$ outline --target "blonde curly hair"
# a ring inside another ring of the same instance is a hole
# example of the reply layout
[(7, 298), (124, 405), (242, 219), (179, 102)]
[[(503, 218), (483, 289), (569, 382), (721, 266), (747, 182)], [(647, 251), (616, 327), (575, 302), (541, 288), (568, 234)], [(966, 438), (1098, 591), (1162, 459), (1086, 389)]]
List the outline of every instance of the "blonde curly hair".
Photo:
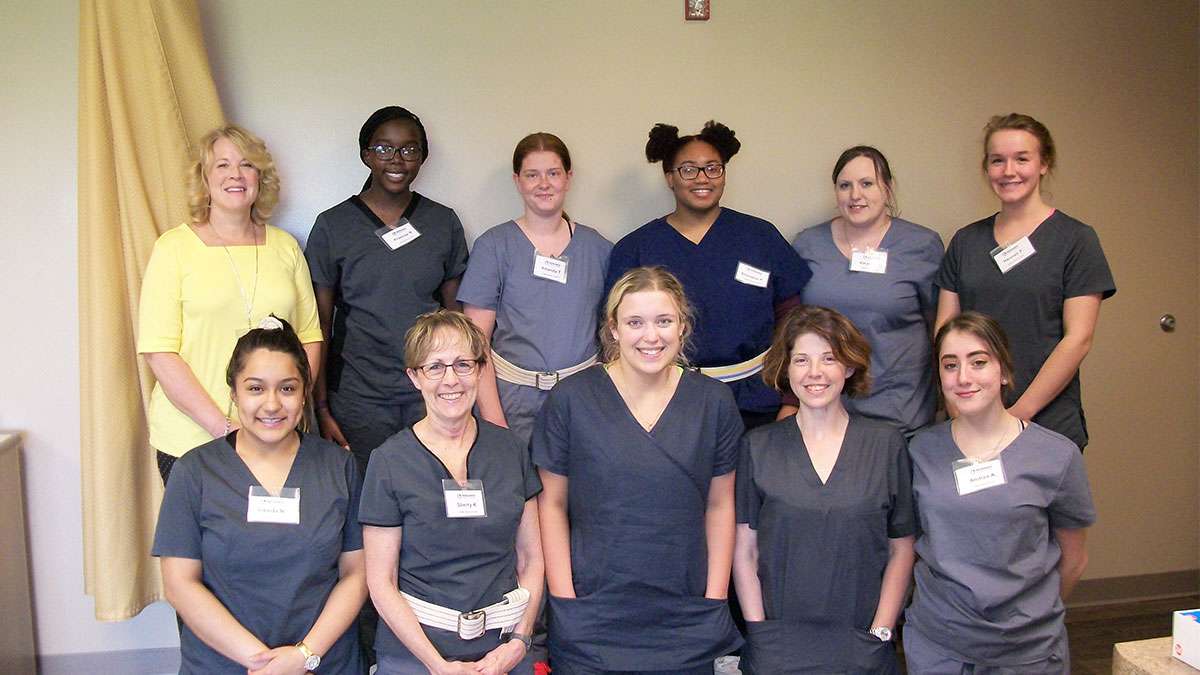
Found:
[(233, 143), (259, 173), (258, 195), (251, 211), (251, 218), (257, 224), (266, 224), (274, 208), (278, 203), (280, 182), (273, 159), (262, 140), (238, 125), (230, 125), (214, 129), (204, 136), (200, 143), (199, 153), (188, 174), (189, 202), (190, 216), (193, 223), (199, 224), (208, 221), (211, 199), (207, 177), (214, 160), (214, 146), (218, 139), (224, 138)]

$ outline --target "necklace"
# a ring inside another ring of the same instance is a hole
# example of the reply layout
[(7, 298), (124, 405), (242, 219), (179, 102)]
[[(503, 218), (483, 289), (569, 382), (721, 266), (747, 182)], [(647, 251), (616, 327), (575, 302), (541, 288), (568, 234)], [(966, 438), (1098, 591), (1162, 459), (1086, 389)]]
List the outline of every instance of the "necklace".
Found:
[[(967, 457), (973, 463), (980, 463), (990, 461), (999, 455), (1002, 450), (1001, 446), (1008, 436), (1008, 431), (1003, 431), (989, 452), (978, 457)], [(1018, 428), (1018, 434), (1024, 427), (1023, 421), (1017, 418)]]
[(259, 254), (256, 229), (253, 229), (255, 261), (255, 271), (252, 289), (248, 296), (238, 268), (224, 239), (210, 222), (210, 227), (222, 246), (235, 276), (236, 284), (243, 301), (245, 310), (248, 330), (252, 329), (252, 309), (256, 296), (259, 273)]

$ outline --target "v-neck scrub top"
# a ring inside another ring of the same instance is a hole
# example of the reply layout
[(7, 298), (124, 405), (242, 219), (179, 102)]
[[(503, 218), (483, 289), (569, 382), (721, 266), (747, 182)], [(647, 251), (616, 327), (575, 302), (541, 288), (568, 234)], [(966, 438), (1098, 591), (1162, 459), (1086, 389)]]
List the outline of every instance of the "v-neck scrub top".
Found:
[(1000, 454), (1007, 483), (960, 496), (956, 487), (951, 463), (964, 457), (952, 437), (949, 421), (919, 432), (910, 442), (914, 495), (919, 516), (914, 600), (906, 611), (906, 620), (947, 656), (966, 663), (1014, 667), (1047, 659), (1058, 645), (1065, 630), (1064, 607), (1059, 596), (1061, 582), (1057, 567), (1062, 554), (1052, 530), (1087, 528), (1097, 519), (1082, 456), (1070, 439), (1032, 423)]
[[(663, 265), (681, 281), (688, 299), (695, 309), (695, 330), (691, 338), (692, 349), (687, 355), (693, 365), (704, 367), (725, 366), (741, 363), (762, 353), (769, 347), (773, 335), (775, 306), (800, 294), (811, 276), (808, 265), (789, 245), (772, 223), (722, 206), (718, 217), (698, 245), (675, 230), (664, 217), (649, 222), (625, 236), (613, 248), (605, 287), (607, 292), (624, 273), (633, 267)], [(780, 405), (780, 396), (756, 374), (729, 384), (740, 410), (758, 413), (775, 411)], [(770, 274), (764, 288), (737, 280), (738, 266), (743, 263)]]
[[(474, 243), (469, 264), (456, 298), (463, 303), (494, 311), (496, 316), (491, 346), (494, 351), (518, 367), (537, 372), (558, 371), (584, 362), (598, 352), (597, 331), (606, 273), (612, 244), (594, 229), (575, 222), (570, 241), (560, 256), (568, 261), (566, 284), (533, 276), (536, 251), (531, 241), (513, 220), (487, 230)], [(501, 402), (509, 427), (527, 442), (532, 432), (532, 423), (548, 392), (498, 380)]]
[[(999, 245), (994, 236), (995, 215), (962, 228), (954, 235), (935, 280), (936, 287), (959, 294), (960, 309), (977, 311), (993, 317), (1007, 333), (1014, 364), (1014, 380), (1005, 399), (1005, 406), (1012, 406), (1024, 393), (1064, 335), (1063, 304), (1069, 298), (1095, 294), (1107, 299), (1116, 293), (1115, 283), (1095, 230), (1056, 209), (1028, 238), (1037, 252), (1003, 274), (989, 253)], [(1063, 391), (1034, 417), (1033, 421), (1068, 437), (1081, 449), (1087, 445), (1088, 435), (1082, 406), (1080, 380), (1077, 371)]]
[(824, 484), (816, 472), (794, 415), (748, 432), (743, 440), (737, 476), (737, 522), (747, 524), (758, 533), (758, 570), (766, 621), (746, 623), (752, 661), (758, 673), (859, 671), (863, 664), (896, 666), (894, 650), (868, 633), (879, 603), (883, 574), (889, 559), (889, 540), (914, 535), (915, 525), (908, 458), (904, 439), (896, 425), (852, 414), (835, 464)]
[(870, 368), (872, 379), (870, 393), (864, 397), (844, 397), (843, 402), (848, 411), (896, 422), (908, 435), (932, 422), (935, 410), (935, 394), (933, 389), (931, 336), (936, 312), (936, 297), (932, 282), (945, 251), (940, 236), (932, 230), (894, 217), (879, 246), (887, 252), (887, 265), (884, 274), (849, 270), (849, 261), (835, 245), (830, 221), (802, 231), (795, 239), (794, 248), (808, 263), (814, 274), (803, 291), (803, 303), (835, 309), (845, 315), (867, 339), (872, 349)]
[(536, 466), (569, 479), (570, 553), (576, 599), (549, 597), (549, 648), (552, 661), (600, 671), (674, 671), (701, 666), (737, 647), (741, 642), (725, 601), (704, 598), (708, 574), (705, 518), (710, 480), (734, 470), (743, 423), (728, 386), (693, 371), (682, 372), (676, 391), (651, 432), (647, 432), (633, 416), (602, 365), (596, 365), (554, 387), (538, 418), (531, 447)]
[[(477, 419), (477, 436), (467, 455), (467, 479), (482, 481), (488, 515), (480, 518), (447, 518), (442, 480), (453, 478), (443, 463), (417, 439), (411, 428), (398, 432), (372, 453), (365, 479), (359, 516), (362, 525), (402, 528), (398, 575), (399, 590), (423, 600), (460, 611), (470, 611), (496, 603), (517, 586), (516, 536), (527, 501), (541, 492), (541, 483), (530, 461), (528, 451), (510, 431)], [(473, 640), (462, 640), (457, 633), (422, 625), (426, 635), (444, 658), (472, 661), (499, 645), (499, 628)], [(411, 653), (382, 620), (377, 627), (375, 650), (382, 655), (407, 655)]]
[[(284, 487), (300, 489), (300, 524), (247, 522), (249, 487), (262, 486), (235, 451), (237, 431), (191, 450), (174, 464), (162, 503), (152, 550), (153, 556), (195, 559), (202, 563), (202, 582), (236, 620), (270, 648), (297, 644), (310, 632), (339, 578), (338, 559), (343, 552), (362, 549), (361, 529), (358, 522), (359, 478), (353, 455), (315, 435), (304, 434)], [(183, 674), (245, 674), (246, 668), (209, 647), (184, 622), (180, 635)], [(352, 625), (322, 657), (320, 672), (356, 675), (362, 672), (356, 631)]]
[(402, 401), (420, 401), (420, 396), (406, 375), (403, 360), (405, 334), (419, 315), (440, 308), (436, 294), (443, 282), (461, 276), (467, 267), (467, 246), (461, 222), (453, 210), (414, 192), (404, 215), (421, 235), (393, 251), (374, 233), (385, 225), (357, 195), (318, 215), (307, 242), (305, 253), (315, 286), (336, 291), (335, 310), (327, 364), (328, 389), (344, 396), (375, 403), (393, 404)]

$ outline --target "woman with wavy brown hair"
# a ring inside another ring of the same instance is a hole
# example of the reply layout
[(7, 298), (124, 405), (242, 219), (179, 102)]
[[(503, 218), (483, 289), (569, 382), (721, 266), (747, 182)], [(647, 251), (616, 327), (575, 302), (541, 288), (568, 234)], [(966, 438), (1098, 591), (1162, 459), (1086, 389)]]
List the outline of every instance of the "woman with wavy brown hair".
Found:
[(297, 242), (290, 234), (267, 223), (278, 198), (279, 180), (273, 161), (263, 141), (239, 126), (231, 125), (210, 131), (200, 142), (200, 151), (190, 173), (190, 221), (165, 232), (155, 244), (143, 281), (139, 308), (138, 353), (143, 354), (157, 381), (151, 395), (149, 409), (150, 445), (156, 449), (164, 484), (175, 459), (192, 449), (241, 426), (225, 380), (225, 366), (238, 338), (271, 313), (294, 325), (315, 375), (318, 369), (322, 339), (308, 267)]

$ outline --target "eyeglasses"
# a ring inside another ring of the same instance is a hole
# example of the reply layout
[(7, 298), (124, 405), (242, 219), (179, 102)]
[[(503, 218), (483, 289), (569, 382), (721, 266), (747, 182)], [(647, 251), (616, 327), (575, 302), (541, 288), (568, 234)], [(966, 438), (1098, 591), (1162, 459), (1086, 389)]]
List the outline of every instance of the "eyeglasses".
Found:
[(418, 145), (408, 145), (398, 148), (385, 144), (379, 144), (368, 147), (368, 150), (372, 151), (379, 160), (384, 161), (391, 160), (398, 152), (403, 160), (410, 161), (416, 161), (422, 158), (422, 148)]
[(479, 359), (472, 359), (470, 360), (463, 359), (455, 361), (451, 364), (436, 362), (417, 367), (416, 369), (422, 372), (427, 379), (434, 380), (440, 380), (444, 378), (447, 370), (452, 368), (457, 376), (462, 377), (472, 375), (476, 371), (479, 364)]
[(685, 165), (674, 168), (676, 173), (684, 180), (690, 181), (696, 179), (701, 171), (710, 179), (720, 178), (724, 173), (725, 166), (719, 163), (712, 163), (701, 167), (693, 165)]

